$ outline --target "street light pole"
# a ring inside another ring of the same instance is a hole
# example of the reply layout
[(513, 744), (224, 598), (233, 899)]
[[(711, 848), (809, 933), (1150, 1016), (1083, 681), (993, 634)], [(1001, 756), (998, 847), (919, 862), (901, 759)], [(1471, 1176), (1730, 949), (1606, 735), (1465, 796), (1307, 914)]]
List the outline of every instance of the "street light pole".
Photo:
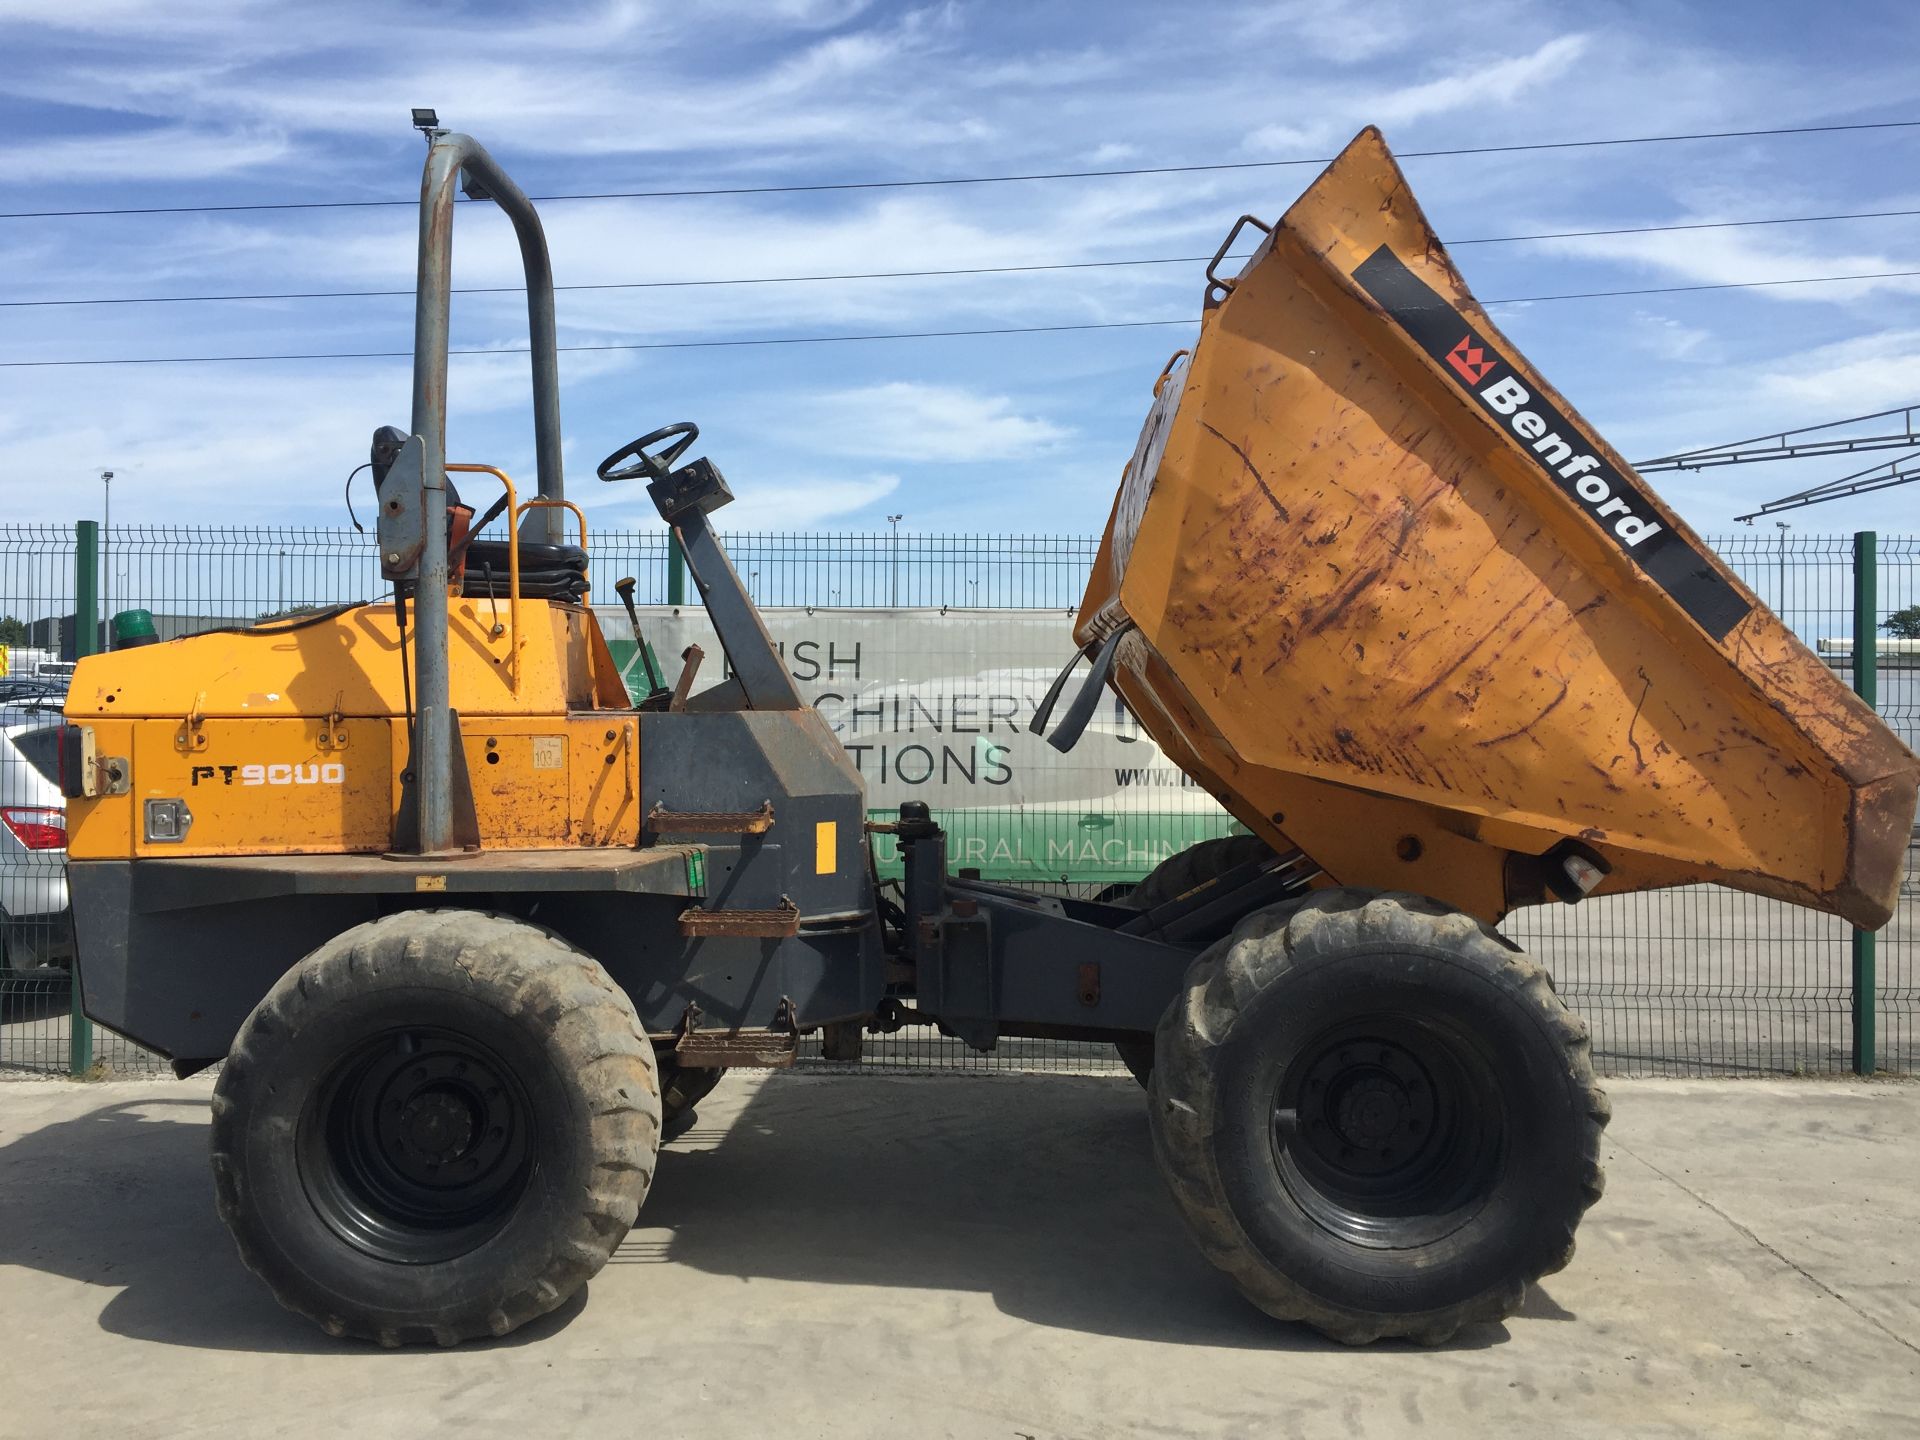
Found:
[(897, 608), (899, 603), (899, 563), (898, 524), (904, 518), (903, 514), (890, 514), (886, 517), (891, 528), (890, 601), (890, 608)]
[(112, 612), (110, 596), (111, 576), (111, 565), (109, 556), (110, 538), (110, 488), (114, 473), (110, 468), (99, 471), (103, 484), (103, 519), (100, 541), (100, 576), (102, 611), (107, 617), (104, 649), (110, 652), (113, 646), (113, 637), (111, 619)]
[(1790, 527), (1789, 523), (1775, 520), (1775, 524), (1779, 532), (1777, 551), (1777, 591), (1779, 598), (1778, 610), (1784, 610), (1786, 597), (1785, 574), (1785, 552), (1786, 532)]

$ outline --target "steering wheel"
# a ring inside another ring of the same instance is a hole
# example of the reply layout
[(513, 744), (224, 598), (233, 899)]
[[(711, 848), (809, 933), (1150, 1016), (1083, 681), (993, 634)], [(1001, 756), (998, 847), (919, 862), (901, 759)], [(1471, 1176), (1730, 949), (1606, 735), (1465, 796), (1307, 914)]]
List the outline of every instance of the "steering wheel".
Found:
[[(605, 483), (639, 478), (662, 478), (698, 437), (698, 426), (693, 422), (677, 422), (657, 429), (631, 442), (603, 460), (597, 468), (598, 477)], [(648, 448), (677, 435), (672, 444), (655, 454)], [(616, 468), (619, 462), (630, 459), (632, 463)]]

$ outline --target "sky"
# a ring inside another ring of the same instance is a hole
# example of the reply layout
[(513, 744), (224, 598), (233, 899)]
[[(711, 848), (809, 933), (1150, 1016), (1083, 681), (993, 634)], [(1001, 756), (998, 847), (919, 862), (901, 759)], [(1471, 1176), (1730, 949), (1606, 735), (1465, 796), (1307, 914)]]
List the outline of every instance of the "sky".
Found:
[[(1920, 118), (1920, 9), (1900, 2), (1830, 5), (1814, 25), (1802, 3), (1291, 1), (1239, 4), (642, 0), (581, 4), (0, 0), (0, 210), (414, 199), (424, 150), (409, 107), (477, 136), (530, 194), (739, 187), (1325, 158), (1371, 122), (1398, 151)], [(637, 433), (690, 418), (738, 497), (726, 528), (922, 532), (1086, 534), (1101, 528), (1163, 361), (1190, 332), (1165, 327), (894, 341), (564, 353), (560, 362), (569, 487), (599, 529), (656, 525), (641, 489), (596, 483), (593, 464)], [(1005, 184), (543, 204), (558, 282), (591, 285), (1190, 257), (1209, 254), (1241, 212), (1277, 217), (1316, 173), (1301, 165)], [(0, 370), (0, 520), (67, 520), (99, 512), (101, 467), (112, 467), (114, 522), (342, 524), (341, 486), (379, 424), (408, 422), (409, 366), (402, 358)], [(1920, 401), (1920, 278), (1503, 305), (1494, 317), (1534, 363), (1630, 460)], [(1413, 188), (1444, 239), (1920, 207), (1920, 129), (1907, 129), (1406, 160)], [(1035, 273), (573, 291), (558, 299), (563, 347), (1198, 318), (1202, 265), (1183, 262)], [(412, 288), (416, 215), (402, 206), (0, 220), (0, 301), (62, 300)], [(1920, 216), (1458, 247), (1454, 257), (1481, 299), (1920, 269)], [(0, 308), (0, 360), (409, 351), (412, 303), (405, 295), (369, 298)], [(533, 476), (525, 356), (481, 354), (453, 360), (448, 454)], [(1720, 535), (1756, 503), (1874, 463), (1873, 455), (1660, 476), (1656, 486), (1697, 529)], [(490, 207), (460, 207), (455, 284), (511, 287), (519, 267), (507, 221)], [(1798, 531), (1920, 530), (1920, 485), (1784, 516)], [(485, 351), (525, 344), (524, 302), (507, 294), (455, 297), (453, 344)]]

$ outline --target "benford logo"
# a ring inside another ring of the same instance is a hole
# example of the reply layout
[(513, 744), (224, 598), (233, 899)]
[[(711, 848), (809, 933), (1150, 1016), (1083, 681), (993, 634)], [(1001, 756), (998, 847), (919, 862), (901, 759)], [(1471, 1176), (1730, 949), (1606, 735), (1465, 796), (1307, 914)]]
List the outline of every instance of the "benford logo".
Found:
[(1595, 516), (1610, 524), (1616, 537), (1629, 549), (1663, 530), (1660, 524), (1634, 515), (1630, 503), (1615, 492), (1615, 487), (1626, 488), (1604, 463), (1590, 453), (1576, 453), (1575, 446), (1552, 429), (1540, 413), (1522, 408), (1534, 398), (1513, 376), (1507, 376), (1478, 392), (1478, 398), (1491, 412), (1504, 418), (1514, 434), (1529, 445), (1540, 464), (1571, 484), (1577, 496), (1590, 507)]
[(1445, 356), (1446, 362), (1470, 385), (1478, 384), (1495, 367), (1495, 361), (1489, 358), (1483, 348), (1472, 343), (1473, 337), (1469, 334), (1462, 337)]
[(1451, 299), (1441, 296), (1383, 242), (1352, 271), (1353, 278), (1425, 356), (1461, 383), (1464, 395), (1515, 444), (1528, 463), (1562, 495), (1581, 507), (1612, 544), (1638, 561), (1645, 575), (1718, 642), (1749, 615), (1753, 606), (1725, 572), (1684, 535), (1669, 528), (1653, 496), (1643, 490), (1633, 473), (1603, 457), (1577, 417), (1564, 413), (1544, 395), (1531, 393), (1532, 382), (1515, 377), (1514, 364), (1470, 325)]

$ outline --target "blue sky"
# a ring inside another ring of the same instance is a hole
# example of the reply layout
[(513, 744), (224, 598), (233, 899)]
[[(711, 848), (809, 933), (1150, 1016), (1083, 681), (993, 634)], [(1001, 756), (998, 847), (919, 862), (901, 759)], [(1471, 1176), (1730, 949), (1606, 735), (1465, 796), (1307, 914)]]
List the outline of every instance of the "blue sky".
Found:
[[(479, 137), (531, 193), (801, 183), (1327, 156), (1370, 121), (1399, 149), (1920, 117), (1920, 11), (1910, 5), (1595, 3), (907, 4), (789, 0), (531, 6), (0, 0), (0, 210), (413, 196), (423, 148), (407, 122), (414, 104)], [(651, 524), (642, 496), (592, 481), (592, 463), (634, 433), (691, 417), (739, 496), (733, 527), (874, 530), (897, 512), (914, 531), (1095, 532), (1162, 363), (1184, 332), (1152, 329), (902, 342), (563, 355), (563, 418), (574, 491), (602, 527)], [(401, 360), (8, 370), (0, 381), (0, 475), (6, 519), (71, 519), (98, 506), (97, 469), (113, 467), (116, 521), (341, 523), (340, 484), (377, 424), (407, 421), (408, 372)], [(1284, 168), (958, 188), (549, 204), (543, 208), (562, 284), (1021, 264), (1206, 254), (1241, 211), (1277, 216), (1314, 172)], [(1528, 356), (1631, 458), (1920, 400), (1920, 280), (1507, 306), (1493, 313)], [(1920, 129), (1408, 161), (1411, 181), (1443, 237), (1918, 207)], [(560, 299), (562, 344), (995, 327), (1198, 315), (1201, 266), (1179, 264), (1040, 274), (573, 293)], [(0, 222), (0, 299), (410, 287), (414, 214), (394, 208)], [(1909, 218), (1461, 248), (1455, 256), (1481, 298), (1920, 268), (1920, 223)], [(407, 349), (411, 305), (394, 299), (0, 309), (0, 359)], [(524, 356), (455, 360), (449, 454), (531, 474)], [(1698, 528), (1719, 533), (1754, 502), (1843, 474), (1871, 458), (1660, 477), (1659, 487)], [(473, 206), (456, 233), (457, 284), (512, 284), (518, 264), (504, 219)], [(1789, 515), (1797, 530), (1916, 529), (1920, 486)], [(483, 348), (524, 342), (518, 296), (457, 298), (454, 343)]]

